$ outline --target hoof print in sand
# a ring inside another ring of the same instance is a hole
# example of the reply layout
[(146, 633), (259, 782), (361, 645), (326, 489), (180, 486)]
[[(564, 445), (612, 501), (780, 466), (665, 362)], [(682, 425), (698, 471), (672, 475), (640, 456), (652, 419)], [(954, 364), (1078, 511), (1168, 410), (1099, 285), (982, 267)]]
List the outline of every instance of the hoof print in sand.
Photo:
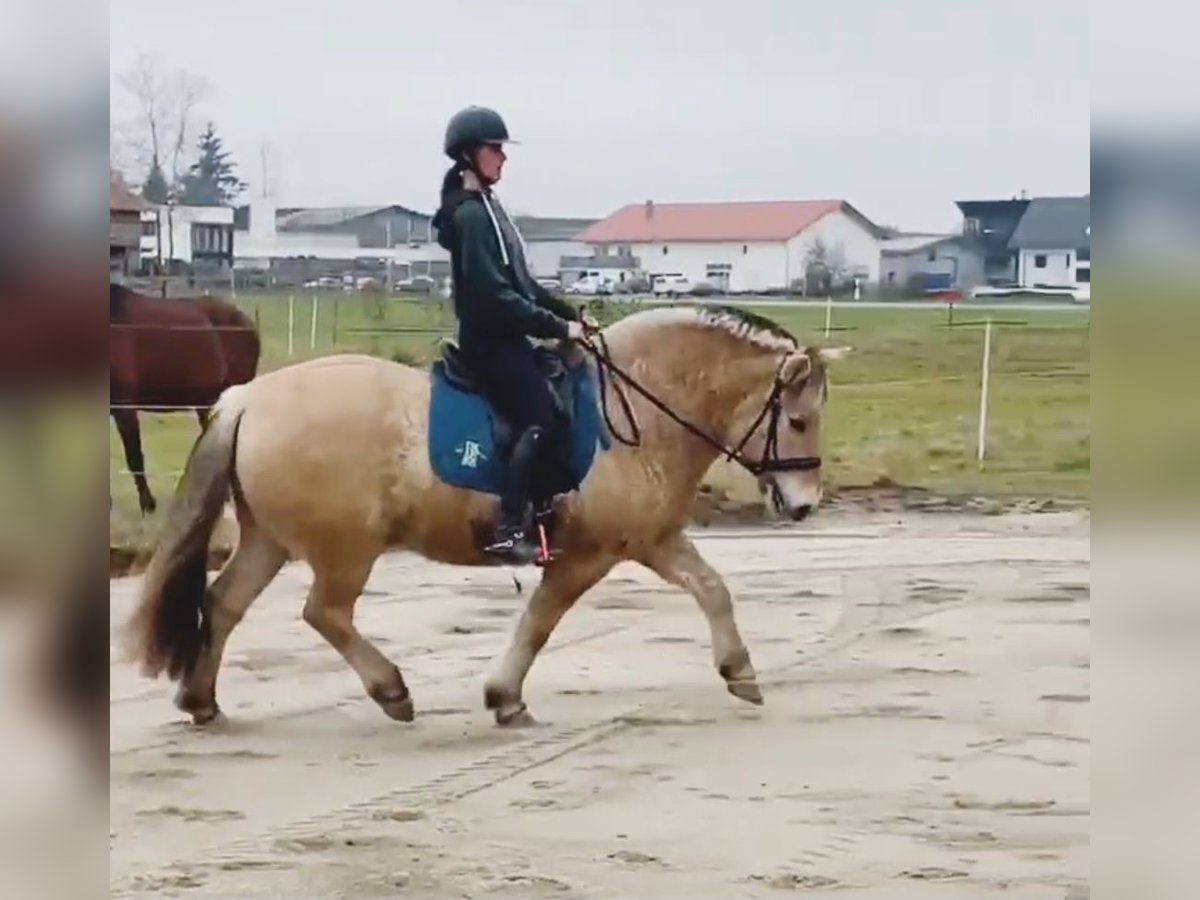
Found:
[(772, 876), (752, 875), (744, 880), (754, 883), (760, 883), (773, 890), (792, 891), (810, 890), (835, 887), (839, 885), (838, 880), (817, 874), (806, 874), (784, 873)]
[(942, 881), (969, 877), (969, 873), (959, 870), (954, 870), (937, 867), (922, 867), (917, 869), (901, 871), (897, 877), (925, 881)]
[(670, 868), (665, 862), (657, 857), (636, 851), (626, 850), (620, 850), (608, 854), (607, 858), (630, 866), (664, 868)]
[(172, 806), (165, 806), (154, 809), (138, 811), (137, 816), (144, 818), (175, 818), (190, 822), (220, 822), (238, 820), (246, 818), (242, 812), (234, 810), (212, 809), (195, 809)]

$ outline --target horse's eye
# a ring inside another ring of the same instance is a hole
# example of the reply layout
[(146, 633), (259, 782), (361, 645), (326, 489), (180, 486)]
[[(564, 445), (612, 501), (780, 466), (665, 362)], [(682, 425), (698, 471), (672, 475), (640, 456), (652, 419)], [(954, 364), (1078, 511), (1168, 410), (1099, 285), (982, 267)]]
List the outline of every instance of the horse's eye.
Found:
[(792, 417), (788, 419), (790, 426), (796, 431), (800, 433), (805, 433), (807, 426), (807, 422), (804, 418)]

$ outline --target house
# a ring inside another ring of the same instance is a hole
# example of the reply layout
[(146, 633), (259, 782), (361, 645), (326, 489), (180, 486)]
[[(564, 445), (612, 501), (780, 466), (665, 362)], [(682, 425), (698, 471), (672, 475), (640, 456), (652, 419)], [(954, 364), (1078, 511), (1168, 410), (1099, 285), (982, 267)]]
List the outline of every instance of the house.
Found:
[(1009, 245), (1016, 255), (1016, 280), (1024, 288), (1078, 288), (1082, 285), (1090, 285), (1090, 195), (1076, 197), (1037, 197), (1031, 201), (1009, 241)]
[(595, 219), (522, 216), (514, 216), (514, 222), (524, 239), (527, 250), (527, 260), (531, 273), (537, 278), (568, 277), (563, 274), (563, 260), (587, 256), (591, 249), (577, 238), (579, 233), (595, 223)]
[(193, 270), (227, 271), (234, 266), (234, 210), (229, 207), (167, 204), (147, 204), (141, 213), (141, 257), (160, 272), (170, 272), (182, 265)]
[(881, 241), (880, 286), (898, 291), (918, 293), (955, 289), (966, 290), (984, 282), (985, 260), (973, 241), (956, 234), (904, 234)]
[(823, 256), (834, 274), (876, 281), (879, 273), (881, 230), (845, 200), (795, 201), (641, 204), (627, 205), (581, 232), (579, 239), (593, 248), (597, 258), (611, 254), (639, 259), (648, 276), (678, 274), (695, 283), (706, 281), (721, 291), (744, 293), (784, 290), (802, 279), (816, 256)]
[(983, 259), (983, 281), (989, 284), (999, 285), (1012, 284), (1017, 279), (1016, 254), (1009, 245), (1009, 241), (1030, 203), (1029, 199), (1016, 197), (1006, 200), (971, 200), (957, 201), (957, 205), (963, 216), (961, 246), (966, 247)]
[(131, 191), (120, 174), (110, 170), (110, 189), (109, 196), (110, 218), (110, 274), (131, 275), (140, 267), (140, 250), (142, 229), (141, 216), (145, 204), (141, 197)]

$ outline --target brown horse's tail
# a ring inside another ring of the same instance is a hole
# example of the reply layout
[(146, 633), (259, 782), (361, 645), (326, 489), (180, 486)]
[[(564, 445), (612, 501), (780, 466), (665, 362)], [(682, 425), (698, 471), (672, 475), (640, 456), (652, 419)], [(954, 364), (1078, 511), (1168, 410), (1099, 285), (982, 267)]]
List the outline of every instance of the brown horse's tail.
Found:
[(165, 670), (172, 681), (188, 677), (210, 641), (207, 572), (208, 545), (233, 481), (238, 428), (244, 408), (240, 400), (241, 389), (235, 388), (225, 392), (214, 409), (214, 414), (195, 443), (169, 509), (155, 550), (144, 575), (137, 606), (127, 627), (129, 657), (140, 663), (143, 673), (153, 679)]

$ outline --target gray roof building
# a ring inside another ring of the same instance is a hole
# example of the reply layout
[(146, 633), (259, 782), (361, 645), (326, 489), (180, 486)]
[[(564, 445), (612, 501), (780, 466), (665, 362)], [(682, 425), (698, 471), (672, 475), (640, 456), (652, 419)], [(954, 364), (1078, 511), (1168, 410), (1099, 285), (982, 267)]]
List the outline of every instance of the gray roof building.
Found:
[(1090, 248), (1090, 194), (1079, 197), (1038, 197), (1031, 200), (1008, 243), (1012, 249), (1072, 249)]

